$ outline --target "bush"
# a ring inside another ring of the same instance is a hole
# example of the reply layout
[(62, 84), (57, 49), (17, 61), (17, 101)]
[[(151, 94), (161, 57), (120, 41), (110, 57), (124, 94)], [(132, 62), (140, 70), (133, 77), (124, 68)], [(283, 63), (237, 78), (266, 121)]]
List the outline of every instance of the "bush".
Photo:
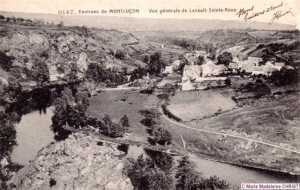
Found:
[(140, 190), (167, 190), (172, 189), (172, 178), (161, 170), (155, 164), (152, 160), (147, 158), (145, 159), (144, 160), (143, 155), (140, 155), (137, 160), (129, 160), (129, 161), (126, 166), (125, 165), (124, 171), (126, 174), (130, 179), (135, 189)]
[(110, 115), (105, 115), (103, 119), (104, 125), (103, 134), (113, 138), (120, 137), (122, 137), (123, 136), (125, 132), (125, 128), (122, 126), (113, 122), (112, 121), (110, 117), (108, 116)]
[(172, 138), (172, 136), (170, 132), (163, 128), (159, 127), (153, 130), (153, 138), (154, 142), (155, 142), (161, 145), (166, 145), (171, 144)]
[(228, 66), (231, 61), (232, 63), (233, 58), (231, 53), (227, 52), (223, 52), (221, 55), (217, 56), (217, 60), (218, 60), (217, 64), (222, 64), (226, 66)]
[(78, 128), (87, 126), (89, 120), (87, 116), (86, 115), (86, 111), (89, 103), (88, 102), (88, 97), (83, 93), (77, 92), (74, 97), (73, 93), (72, 92), (69, 88), (65, 88), (62, 92), (60, 97), (56, 98), (54, 102), (55, 110), (54, 109), (54, 114), (52, 117), (52, 130), (56, 133), (55, 138), (59, 140), (62, 140), (66, 138), (70, 133), (70, 132), (64, 129), (64, 126), (68, 124), (69, 127), (72, 127), (78, 129)]
[(215, 176), (211, 176), (210, 178), (202, 180), (199, 186), (203, 189), (226, 189), (230, 186), (229, 185), (225, 180), (221, 180), (219, 177)]
[(196, 42), (195, 42), (192, 40), (184, 38), (180, 38), (182, 39), (177, 39), (173, 40), (173, 42), (174, 44), (186, 49), (191, 50), (192, 50), (196, 49), (197, 45)]
[(241, 86), (239, 89), (242, 93), (253, 93), (256, 98), (259, 98), (263, 96), (267, 95), (271, 93), (271, 90), (268, 85), (265, 84), (262, 80), (258, 79), (254, 82), (256, 83), (250, 82), (249, 82), (245, 85)]
[(128, 131), (130, 126), (128, 117), (126, 116), (128, 115), (123, 115), (121, 119), (120, 120), (119, 125), (123, 127), (126, 131)]
[(35, 57), (35, 61), (32, 69), (31, 74), (34, 80), (38, 82), (39, 85), (43, 85), (43, 83), (48, 82), (49, 82), (50, 76), (49, 70), (47, 64), (46, 64), (44, 59), (36, 58)]
[(117, 49), (115, 53), (115, 57), (118, 59), (124, 60), (123, 59), (125, 58), (125, 54), (122, 50), (118, 49)]
[(157, 124), (153, 119), (149, 118), (145, 118), (141, 120), (141, 123), (147, 127), (151, 127)]
[(4, 154), (12, 150), (12, 146), (16, 144), (15, 140), (16, 138), (16, 132), (12, 123), (9, 119), (9, 118), (4, 115), (7, 115), (1, 112), (0, 117), (1, 117), (0, 120), (0, 159), (3, 153)]
[(278, 86), (281, 86), (291, 84), (299, 81), (299, 77), (297, 71), (293, 69), (286, 69), (285, 67), (280, 70), (281, 71), (276, 71), (272, 72), (271, 76), (269, 78), (271, 82)]
[(158, 151), (156, 151), (145, 148), (146, 149), (144, 149), (147, 155), (153, 160), (157, 167), (158, 167), (165, 172), (168, 173), (170, 172), (173, 166), (173, 157), (166, 153)]
[(4, 53), (0, 51), (0, 64), (1, 68), (2, 68), (7, 71), (9, 71), (9, 69), (10, 69), (12, 65), (13, 57), (9, 56), (8, 56)]
[(200, 55), (201, 56), (198, 56), (196, 63), (196, 65), (202, 65), (204, 62), (204, 57)]
[(103, 82), (107, 84), (109, 86), (116, 86), (127, 82), (127, 80), (126, 75), (123, 74), (113, 70), (114, 69), (104, 69), (104, 66), (96, 63), (90, 63), (86, 72), (86, 76), (88, 80), (91, 80), (97, 82)]
[(176, 181), (176, 190), (197, 190), (216, 189), (226, 189), (230, 186), (229, 185), (226, 181), (222, 180), (221, 180), (216, 176), (211, 177), (207, 179), (204, 178), (197, 173), (193, 168), (192, 164), (187, 156), (184, 156), (179, 162), (178, 164), (177, 171), (175, 175)]
[(161, 73), (162, 69), (166, 68), (165, 67), (165, 65), (162, 61), (161, 58), (161, 54), (158, 52), (156, 52), (150, 56), (150, 60), (148, 65), (147, 65), (149, 74), (153, 75), (157, 75)]

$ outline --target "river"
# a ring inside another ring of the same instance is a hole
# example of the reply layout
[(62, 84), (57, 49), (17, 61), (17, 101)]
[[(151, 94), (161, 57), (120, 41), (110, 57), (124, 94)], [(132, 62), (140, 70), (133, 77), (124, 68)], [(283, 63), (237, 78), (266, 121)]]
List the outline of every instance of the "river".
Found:
[[(29, 161), (34, 159), (39, 150), (47, 145), (54, 140), (54, 135), (50, 127), (51, 125), (51, 118), (53, 114), (53, 107), (48, 107), (45, 113), (36, 111), (23, 115), (21, 120), (16, 126), (16, 130), (17, 134), (16, 139), (17, 144), (14, 148), (12, 154), (12, 160), (17, 163), (24, 165), (28, 164)], [(201, 172), (204, 176), (211, 176), (216, 175), (234, 185), (237, 186), (242, 182), (275, 182), (279, 183), (290, 182), (299, 182), (299, 179), (290, 176), (275, 174), (258, 170), (234, 166), (229, 164), (221, 163), (204, 159), (194, 155), (191, 155), (191, 159), (196, 165), (197, 170)], [(133, 146), (131, 150), (129, 147), (129, 153), (136, 156), (140, 151), (138, 147), (135, 151)], [(126, 93), (127, 99), (135, 99), (137, 91), (134, 93)], [(116, 106), (112, 103), (106, 105), (111, 105), (112, 108)], [(110, 101), (115, 102), (119, 105), (121, 103), (117, 101)], [(113, 93), (121, 93), (117, 91)], [(110, 107), (105, 109), (110, 110)], [(100, 112), (102, 110), (97, 110)]]
[(30, 113), (23, 115), (21, 120), (16, 126), (16, 140), (17, 144), (14, 148), (11, 157), (13, 162), (18, 163), (22, 165), (26, 165), (30, 160), (34, 159), (39, 150), (47, 145), (54, 140), (54, 134), (50, 127), (52, 122), (51, 118), (53, 114), (52, 107), (46, 108), (46, 112), (34, 111)]
[(242, 183), (286, 183), (299, 182), (300, 178), (293, 176), (281, 173), (276, 173), (260, 170), (249, 168), (241, 167), (223, 163), (205, 159), (195, 155), (190, 154), (189, 156), (191, 160), (195, 165), (196, 170), (202, 172), (203, 176), (207, 177), (215, 175), (229, 182), (231, 185), (238, 186)]

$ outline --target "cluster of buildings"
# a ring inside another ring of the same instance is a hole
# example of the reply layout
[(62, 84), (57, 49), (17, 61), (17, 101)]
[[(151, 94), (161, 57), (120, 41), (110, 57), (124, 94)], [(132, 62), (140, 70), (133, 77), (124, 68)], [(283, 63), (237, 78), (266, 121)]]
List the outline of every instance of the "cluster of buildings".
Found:
[[(268, 61), (262, 64), (261, 63), (263, 62), (262, 58), (249, 56), (249, 57), (241, 59), (235, 56), (232, 61), (228, 66), (221, 64), (216, 64), (216, 61), (211, 60), (206, 52), (202, 51), (195, 51), (197, 52), (188, 53), (184, 56), (185, 62), (182, 66), (182, 61), (178, 60), (174, 61), (171, 65), (166, 67), (165, 73), (171, 73), (183, 67), (182, 74), (181, 83), (180, 83), (182, 91), (197, 90), (201, 90), (209, 88), (222, 87), (227, 85), (229, 81), (228, 74), (236, 74), (243, 73), (254, 76), (271, 76), (274, 71), (281, 71), (282, 68), (290, 69), (294, 69), (293, 67), (289, 66), (282, 62)], [(203, 57), (200, 60), (199, 57)]]
[[(209, 59), (207, 53), (203, 51), (197, 51), (185, 54), (184, 58), (186, 63), (182, 66), (182, 62), (178, 60), (174, 61), (172, 65), (166, 67), (165, 73), (171, 73), (177, 70), (183, 66), (182, 75), (182, 79), (180, 84), (183, 91), (193, 90), (208, 89), (206, 88), (225, 86), (226, 84), (227, 77), (221, 76), (226, 72), (227, 68), (223, 65), (216, 65), (213, 61)], [(203, 57), (200, 60), (199, 57)]]

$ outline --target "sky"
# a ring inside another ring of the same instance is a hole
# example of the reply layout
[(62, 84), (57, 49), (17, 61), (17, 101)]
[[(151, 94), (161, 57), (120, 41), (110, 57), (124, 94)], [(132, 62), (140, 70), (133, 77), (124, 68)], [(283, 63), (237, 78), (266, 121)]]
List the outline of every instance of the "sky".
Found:
[[(209, 12), (209, 8), (214, 9), (224, 8), (233, 9), (248, 9), (254, 6), (252, 13), (259, 12), (266, 9), (271, 6), (275, 6), (283, 3), (283, 5), (277, 9), (273, 11), (257, 16), (252, 20), (263, 22), (270, 22), (273, 15), (276, 11), (286, 12), (291, 10), (292, 14), (289, 13), (274, 22), (295, 25), (300, 30), (300, 0), (223, 0), (0, 0), (0, 11), (35, 13), (43, 13), (58, 14), (58, 10), (68, 10), (73, 9), (77, 14), (79, 9), (82, 10), (97, 10), (120, 9), (139, 9), (139, 13), (130, 14), (124, 13), (113, 13), (115, 14), (104, 13), (108, 16), (128, 16), (139, 17), (162, 18), (191, 18), (212, 19), (235, 20), (244, 20), (236, 15), (236, 12), (224, 11), (226, 12)], [(163, 9), (177, 9), (182, 10), (184, 7), (188, 12), (184, 13), (150, 13), (148, 9), (156, 9), (159, 11)], [(206, 12), (189, 13), (190, 9), (196, 9), (200, 10), (206, 8)], [(87, 16), (90, 14), (85, 14), (81, 16)], [(101, 12), (97, 14), (105, 14)], [(65, 14), (61, 16), (66, 16)]]

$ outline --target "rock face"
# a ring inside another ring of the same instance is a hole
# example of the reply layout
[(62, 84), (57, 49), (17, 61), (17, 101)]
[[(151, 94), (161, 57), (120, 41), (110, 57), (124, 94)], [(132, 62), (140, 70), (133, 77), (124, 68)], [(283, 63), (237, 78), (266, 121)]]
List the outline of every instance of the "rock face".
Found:
[(14, 177), (13, 181), (15, 185), (15, 189), (26, 190), (68, 189), (93, 190), (91, 189), (104, 190), (127, 190), (134, 189), (128, 177), (122, 174), (123, 166), (123, 159), (124, 153), (118, 150), (115, 145), (103, 143), (97, 143), (95, 136), (91, 136), (79, 133), (78, 133), (71, 136), (64, 141), (51, 144), (47, 147), (41, 150), (35, 160), (23, 169)]
[[(80, 78), (84, 77), (89, 64), (92, 63), (109, 63), (114, 66), (117, 67), (135, 69), (137, 67), (130, 62), (136, 61), (135, 54), (126, 58), (126, 61), (120, 60), (110, 53), (110, 50), (114, 51), (119, 50), (126, 53), (125, 46), (132, 43), (136, 44), (140, 43), (134, 36), (129, 33), (118, 31), (114, 31), (98, 29), (87, 29), (89, 34), (86, 34), (85, 30), (79, 27), (71, 27), (63, 30), (59, 28), (49, 28), (45, 26), (41, 29), (37, 27), (37, 29), (22, 27), (18, 30), (8, 27), (6, 31), (7, 32), (0, 36), (0, 67), (10, 67), (8, 68), (18, 71), (15, 73), (10, 71), (9, 73), (22, 81), (36, 80), (33, 74), (36, 70), (34, 66), (45, 62), (49, 71), (50, 82), (54, 82), (63, 79), (68, 80), (74, 68), (78, 69), (77, 77)], [(4, 30), (3, 29), (0, 23), (0, 31)]]

